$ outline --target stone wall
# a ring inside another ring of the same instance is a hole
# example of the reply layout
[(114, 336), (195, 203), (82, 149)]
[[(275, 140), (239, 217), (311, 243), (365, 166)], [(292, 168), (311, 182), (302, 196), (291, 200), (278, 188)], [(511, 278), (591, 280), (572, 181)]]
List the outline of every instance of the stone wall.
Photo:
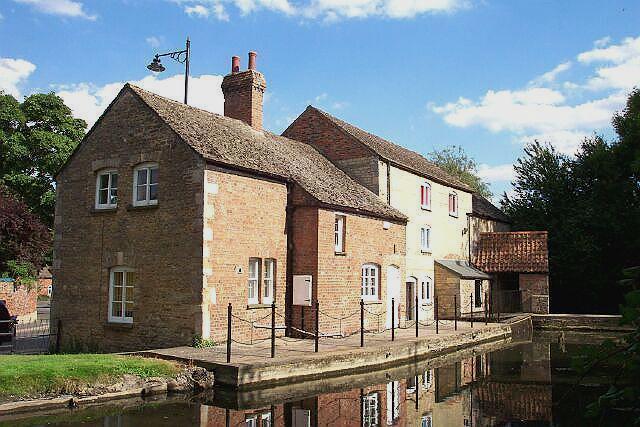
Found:
[(523, 311), (538, 314), (549, 314), (549, 280), (547, 274), (535, 274), (519, 273), (519, 286), (521, 293)]
[[(202, 216), (204, 161), (185, 144), (132, 92), (125, 89), (88, 134), (57, 178), (53, 272), (52, 323), (62, 320), (62, 347), (108, 351), (136, 350), (190, 344), (201, 325), (203, 227)], [(110, 323), (108, 317), (110, 271), (120, 265), (135, 269), (134, 307), (133, 324)], [(133, 168), (142, 162), (154, 161), (159, 165), (158, 204), (147, 207), (133, 207)], [(118, 205), (116, 209), (95, 210), (96, 174), (104, 168), (118, 169)]]

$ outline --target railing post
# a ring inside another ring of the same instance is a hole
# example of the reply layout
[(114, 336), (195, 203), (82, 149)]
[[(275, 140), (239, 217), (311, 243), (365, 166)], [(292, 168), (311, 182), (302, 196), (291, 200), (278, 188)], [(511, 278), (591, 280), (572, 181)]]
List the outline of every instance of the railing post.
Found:
[(458, 331), (457, 330), (457, 320), (458, 316), (457, 309), (457, 295), (454, 294), (454, 330)]
[(418, 305), (419, 301), (418, 297), (416, 294), (415, 303), (415, 333), (416, 339), (419, 335), (419, 309)]
[(471, 293), (470, 304), (470, 318), (471, 328), (473, 328), (473, 318), (474, 312), (473, 297), (473, 293)]
[(361, 298), (360, 303), (360, 347), (364, 347), (364, 302)]
[(226, 355), (226, 359), (227, 363), (231, 363), (231, 351), (232, 329), (232, 304), (230, 303), (228, 304), (227, 321), (227, 332)]
[(271, 358), (275, 358), (275, 339), (276, 335), (275, 330), (275, 322), (276, 306), (275, 301), (272, 301), (271, 308)]
[(394, 341), (395, 339), (395, 300), (396, 299), (392, 298), (391, 305), (391, 309), (392, 323), (391, 328), (392, 326), (391, 333), (391, 340)]
[(485, 295), (484, 304), (484, 315), (485, 325), (489, 324), (488, 323), (488, 296), (486, 291), (485, 290), (484, 297)]
[(438, 302), (438, 297), (436, 296), (434, 301), (434, 310), (435, 318), (436, 334), (440, 333), (439, 332), (439, 326), (438, 319), (439, 321)]
[(503, 298), (501, 293), (498, 294), (497, 308), (496, 306), (497, 314), (497, 321), (500, 322), (500, 314), (502, 302)]
[[(300, 329), (303, 331), (306, 331), (305, 326), (305, 313), (304, 306), (302, 305), (300, 306), (301, 310), (301, 325)], [(302, 334), (304, 338), (304, 333), (302, 333)]]
[(317, 353), (319, 349), (319, 314), (320, 316), (319, 307), (319, 303), (320, 302), (316, 301), (316, 307), (315, 328), (315, 352)]
[[(61, 319), (57, 320), (56, 332), (56, 336), (55, 353), (58, 354), (60, 353), (61, 336), (62, 324)], [(18, 326), (14, 326), (14, 337), (17, 327)]]

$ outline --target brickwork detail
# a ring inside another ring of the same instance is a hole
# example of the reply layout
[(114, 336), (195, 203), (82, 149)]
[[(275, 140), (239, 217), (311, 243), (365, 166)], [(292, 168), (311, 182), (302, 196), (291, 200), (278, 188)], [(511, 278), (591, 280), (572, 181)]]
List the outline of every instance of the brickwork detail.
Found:
[(35, 320), (36, 314), (37, 286), (35, 285), (30, 288), (23, 285), (14, 286), (14, 282), (0, 282), (0, 300), (4, 300), (8, 309), (10, 314), (17, 316), (20, 321), (26, 321)]

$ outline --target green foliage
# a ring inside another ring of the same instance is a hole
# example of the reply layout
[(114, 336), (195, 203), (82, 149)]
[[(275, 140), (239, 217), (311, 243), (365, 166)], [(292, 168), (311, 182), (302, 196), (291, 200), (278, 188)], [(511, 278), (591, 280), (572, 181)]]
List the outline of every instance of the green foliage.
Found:
[(597, 136), (584, 140), (575, 158), (558, 153), (551, 144), (536, 141), (526, 146), (525, 153), (514, 166), (516, 176), (513, 196), (504, 195), (501, 201), (502, 209), (513, 219), (515, 230), (549, 230), (549, 247), (551, 310), (557, 312), (615, 313), (623, 297), (623, 290), (614, 283), (623, 268), (638, 264), (640, 249), (640, 148), (640, 91), (634, 91), (629, 97), (626, 108), (612, 119), (619, 139), (611, 143)]
[(211, 339), (204, 338), (200, 335), (196, 335), (193, 340), (193, 347), (198, 348), (209, 348), (214, 347), (219, 344), (218, 343)]
[(474, 159), (468, 156), (462, 147), (456, 145), (429, 153), (429, 159), (450, 174), (457, 178), (464, 183), (468, 185), (477, 193), (486, 198), (490, 198), (492, 195), (488, 184), (483, 181), (477, 174), (478, 167)]
[(120, 377), (125, 374), (130, 374), (145, 378), (158, 376), (163, 377), (175, 376), (179, 370), (178, 366), (170, 362), (160, 360), (129, 356), (122, 356), (106, 354), (83, 354), (81, 355), (72, 355), (2, 356), (2, 362), (0, 366), (0, 399), (41, 395), (72, 393), (85, 386), (90, 386), (94, 384), (111, 384), (117, 382)]
[(0, 183), (6, 186), (13, 193), (26, 202), (32, 212), (39, 216), (46, 225), (52, 227), (55, 201), (54, 177), (84, 135), (87, 124), (82, 120), (74, 118), (70, 110), (64, 103), (62, 99), (53, 93), (30, 95), (21, 104), (12, 96), (0, 92)]
[(29, 262), (21, 262), (14, 260), (10, 260), (6, 262), (8, 270), (2, 274), (6, 277), (11, 277), (15, 279), (18, 284), (23, 285), (30, 287), (36, 282), (37, 271), (35, 266)]

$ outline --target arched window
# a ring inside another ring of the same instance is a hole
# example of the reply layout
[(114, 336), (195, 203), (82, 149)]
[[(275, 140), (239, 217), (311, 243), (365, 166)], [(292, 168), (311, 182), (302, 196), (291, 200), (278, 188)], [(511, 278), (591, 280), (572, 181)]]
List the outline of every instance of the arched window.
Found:
[(114, 169), (105, 170), (99, 171), (96, 177), (96, 188), (95, 209), (109, 209), (117, 207), (118, 172)]
[(134, 269), (127, 267), (116, 267), (111, 270), (110, 275), (109, 300), (109, 322), (122, 323), (132, 323), (134, 310), (134, 289), (136, 285), (136, 277)]
[(139, 206), (154, 205), (158, 203), (158, 163), (144, 163), (135, 167), (134, 171), (133, 194), (133, 206)]
[(427, 304), (432, 303), (433, 299), (433, 287), (431, 277), (426, 276), (421, 279), (420, 283), (421, 295), (422, 303)]
[(379, 300), (379, 286), (380, 278), (379, 269), (378, 265), (370, 263), (362, 265), (362, 275), (361, 296), (363, 300)]
[(431, 208), (431, 185), (427, 182), (425, 182), (421, 184), (420, 193), (420, 200), (421, 208), (423, 209), (430, 210)]
[(457, 192), (453, 191), (449, 193), (449, 215), (456, 217), (458, 216), (458, 197)]
[(426, 226), (421, 227), (420, 234), (420, 246), (421, 252), (431, 252), (431, 227), (428, 225), (424, 225)]

